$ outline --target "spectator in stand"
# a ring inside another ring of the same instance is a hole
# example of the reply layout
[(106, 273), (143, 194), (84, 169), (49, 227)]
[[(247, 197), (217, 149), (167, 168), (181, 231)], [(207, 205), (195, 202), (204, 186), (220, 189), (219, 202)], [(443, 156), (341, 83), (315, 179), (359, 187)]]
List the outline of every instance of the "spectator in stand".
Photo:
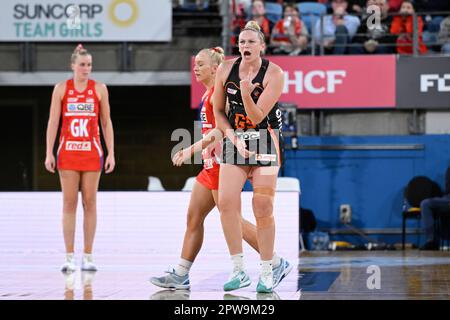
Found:
[(389, 9), (387, 0), (367, 0), (367, 8), (371, 5), (375, 5), (379, 7), (381, 13), (380, 20), (380, 25), (371, 30), (368, 27), (370, 21), (370, 17), (366, 17), (362, 22), (353, 40), (354, 45), (349, 48), (349, 52), (352, 54), (386, 54), (395, 53), (395, 45), (396, 37), (390, 34), (392, 20), (392, 16), (388, 15), (388, 11)]
[(239, 20), (236, 21), (233, 26), (233, 34), (232, 43), (235, 47), (234, 54), (239, 54), (238, 50), (236, 40), (241, 31), (245, 26), (248, 21), (253, 20), (257, 22), (260, 27), (261, 31), (264, 35), (266, 40), (266, 48), (269, 46), (273, 24), (266, 16), (265, 6), (265, 2), (262, 0), (252, 0), (251, 11), (250, 17), (246, 19), (241, 19), (244, 15), (242, 14)]
[(445, 190), (444, 195), (440, 197), (436, 197), (423, 200), (420, 205), (421, 209), (423, 225), (426, 241), (426, 242), (421, 248), (421, 250), (439, 250), (439, 242), (434, 232), (434, 222), (436, 215), (439, 211), (447, 213), (450, 209), (450, 167), (448, 167), (446, 171), (445, 178)]
[(440, 28), (438, 39), (439, 44), (442, 45), (441, 51), (446, 54), (450, 54), (450, 15), (444, 19), (441, 23)]
[(415, 0), (416, 7), (418, 12), (422, 12), (425, 14), (424, 21), (425, 19), (424, 36), (424, 42), (435, 51), (439, 51), (440, 50), (439, 46), (435, 46), (438, 44), (438, 35), (440, 30), (440, 26), (445, 17), (449, 14), (450, 8), (450, 0)]
[[(410, 1), (403, 1), (398, 15), (394, 17), (391, 26), (391, 33), (398, 35), (396, 43), (397, 43), (397, 53), (402, 54), (413, 54), (413, 16), (415, 13), (415, 9), (413, 3)], [(418, 35), (419, 39), (419, 46), (418, 50), (420, 54), (424, 54), (427, 52), (427, 48), (424, 44), (422, 39), (422, 35), (424, 23), (423, 22), (422, 17), (418, 16), (417, 19)]]
[(320, 44), (322, 40), (325, 49), (325, 53), (332, 54), (345, 54), (347, 50), (347, 45), (351, 40), (355, 34), (360, 24), (360, 21), (358, 17), (347, 14), (347, 10), (348, 4), (347, 0), (332, 0), (331, 5), (333, 11), (333, 15), (327, 15), (323, 17), (323, 36), (321, 32), (321, 24), (319, 18), (314, 26), (316, 41)]
[(348, 0), (349, 4), (348, 9), (349, 13), (357, 15), (359, 15), (363, 14), (366, 4), (366, 0)]
[(388, 0), (389, 10), (389, 12), (394, 13), (398, 12), (399, 11), (402, 4), (403, 0)]
[(263, 0), (255, 0), (252, 2), (252, 6), (251, 17), (247, 21), (253, 20), (257, 22), (261, 29), (261, 31), (264, 35), (266, 40), (266, 45), (269, 44), (271, 33), (273, 27), (273, 23), (265, 16), (266, 13), (265, 8), (265, 4)]
[(283, 14), (283, 18), (278, 21), (272, 31), (271, 44), (273, 54), (280, 54), (297, 55), (306, 50), (308, 45), (308, 31), (306, 25), (299, 17), (299, 12), (297, 6), (294, 4), (289, 4), (284, 6)]

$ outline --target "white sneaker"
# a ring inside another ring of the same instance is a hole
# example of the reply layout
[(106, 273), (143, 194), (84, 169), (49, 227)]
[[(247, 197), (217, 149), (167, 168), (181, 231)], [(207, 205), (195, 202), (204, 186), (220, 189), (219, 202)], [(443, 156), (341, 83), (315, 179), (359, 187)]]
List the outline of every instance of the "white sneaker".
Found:
[(76, 271), (76, 267), (75, 260), (73, 254), (67, 254), (65, 263), (62, 265), (61, 270), (63, 272), (74, 272)]
[(65, 285), (65, 289), (68, 290), (74, 290), (75, 286), (75, 277), (76, 273), (74, 272), (66, 272), (64, 273)]
[(97, 271), (97, 268), (93, 261), (92, 256), (93, 255), (85, 255), (87, 254), (83, 255), (83, 256), (81, 268), (82, 271)]
[(83, 271), (81, 274), (82, 279), (82, 283), (84, 287), (89, 286), (91, 286), (94, 280), (96, 273), (95, 271)]
[(260, 276), (256, 291), (259, 293), (272, 293), (273, 291), (273, 272), (262, 272)]

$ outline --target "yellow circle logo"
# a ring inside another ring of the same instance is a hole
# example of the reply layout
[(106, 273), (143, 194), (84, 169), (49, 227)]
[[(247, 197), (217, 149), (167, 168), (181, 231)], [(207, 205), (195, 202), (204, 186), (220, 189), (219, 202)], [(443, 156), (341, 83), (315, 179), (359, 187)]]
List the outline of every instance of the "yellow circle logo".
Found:
[(109, 16), (113, 23), (120, 27), (127, 27), (133, 25), (136, 21), (138, 17), (138, 7), (135, 0), (113, 0), (109, 8)]

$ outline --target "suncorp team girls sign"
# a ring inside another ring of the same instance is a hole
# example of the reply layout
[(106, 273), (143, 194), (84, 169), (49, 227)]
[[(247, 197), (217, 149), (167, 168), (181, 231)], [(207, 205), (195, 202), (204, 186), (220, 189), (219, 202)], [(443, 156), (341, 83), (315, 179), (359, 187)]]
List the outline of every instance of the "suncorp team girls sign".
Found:
[(170, 0), (96, 0), (92, 1), (78, 0), (65, 1), (47, 0), (1, 0), (2, 9), (0, 11), (0, 41), (146, 41), (170, 41), (172, 36), (172, 6)]
[[(394, 108), (396, 104), (396, 63), (394, 55), (382, 55), (378, 56), (337, 56), (315, 57), (292, 57), (270, 56), (266, 58), (279, 65), (284, 71), (284, 89), (279, 101), (287, 103), (294, 103), (300, 108)], [(196, 108), (199, 104), (204, 88), (192, 78), (191, 91), (191, 108)]]

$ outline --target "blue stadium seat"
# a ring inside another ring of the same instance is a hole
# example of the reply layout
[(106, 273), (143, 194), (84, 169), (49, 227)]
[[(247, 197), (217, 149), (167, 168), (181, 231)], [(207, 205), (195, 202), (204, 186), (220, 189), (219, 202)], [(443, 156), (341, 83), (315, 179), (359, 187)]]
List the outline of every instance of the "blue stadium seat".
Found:
[(302, 2), (304, 3), (299, 3), (297, 6), (300, 13), (300, 16), (306, 25), (310, 33), (316, 21), (321, 15), (325, 15), (327, 11), (327, 8), (325, 4), (314, 2)]
[(209, 2), (207, 1), (203, 1), (203, 2), (199, 7), (197, 4), (195, 0), (185, 0), (181, 2), (180, 9), (183, 11), (191, 11), (189, 12), (198, 11), (207, 10), (209, 6)]
[(275, 23), (282, 18), (283, 10), (283, 8), (281, 4), (277, 3), (266, 2), (265, 5), (266, 13), (266, 17), (271, 21), (274, 23)]

